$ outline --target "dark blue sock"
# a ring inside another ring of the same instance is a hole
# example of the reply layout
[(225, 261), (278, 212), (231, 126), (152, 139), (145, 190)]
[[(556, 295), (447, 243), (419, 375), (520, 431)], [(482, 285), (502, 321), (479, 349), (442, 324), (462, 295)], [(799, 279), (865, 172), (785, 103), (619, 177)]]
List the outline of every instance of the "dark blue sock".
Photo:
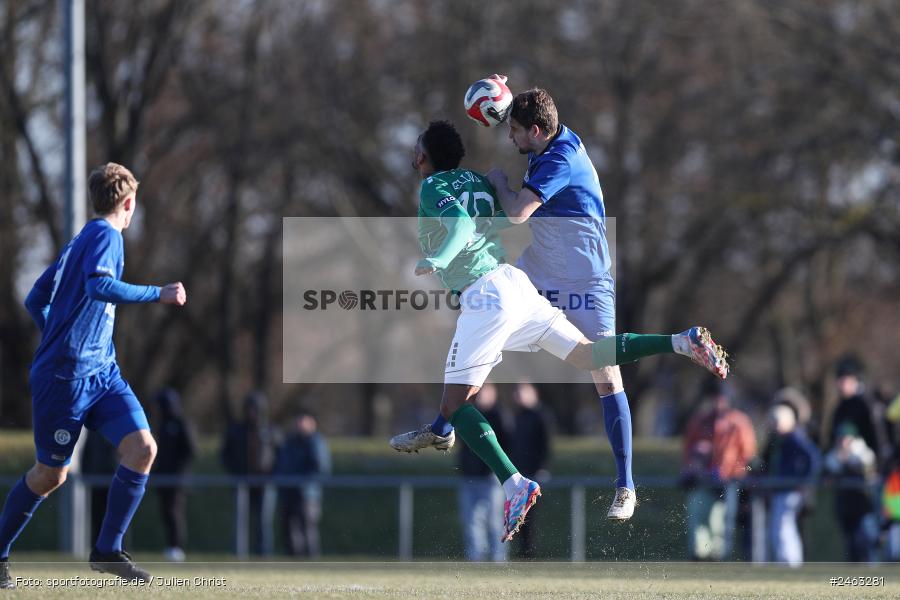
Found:
[(431, 426), (431, 431), (435, 434), (440, 436), (445, 437), (453, 430), (453, 426), (447, 421), (444, 418), (439, 412), (437, 417)]
[(13, 543), (21, 533), (32, 516), (34, 511), (45, 497), (37, 495), (28, 488), (25, 482), (24, 475), (14, 486), (9, 493), (0, 516), (0, 559), (7, 559)]
[(123, 537), (144, 495), (146, 483), (149, 477), (147, 474), (137, 473), (120, 464), (113, 477), (108, 496), (106, 511), (96, 545), (98, 551), (105, 554), (121, 551)]
[(634, 490), (634, 483), (632, 477), (632, 434), (631, 415), (626, 393), (623, 391), (601, 397), (604, 413), (605, 428), (613, 453), (617, 470), (616, 487), (625, 487)]

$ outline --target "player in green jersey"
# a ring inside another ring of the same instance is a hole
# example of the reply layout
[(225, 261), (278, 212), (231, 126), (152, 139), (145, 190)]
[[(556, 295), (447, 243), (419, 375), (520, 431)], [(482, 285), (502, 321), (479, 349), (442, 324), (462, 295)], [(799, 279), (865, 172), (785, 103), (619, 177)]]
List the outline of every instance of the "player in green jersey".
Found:
[(523, 271), (501, 261), (504, 255), (496, 231), (511, 224), (503, 214), (493, 186), (481, 174), (458, 167), (465, 152), (461, 139), (451, 122), (435, 120), (417, 140), (412, 166), (423, 177), (419, 206), (419, 242), (425, 257), (416, 264), (416, 275), (437, 274), (446, 288), (460, 293), (460, 313), (445, 367), (444, 388), (440, 414), (434, 423), (419, 430), (396, 436), (389, 441), (395, 449), (411, 452), (428, 446), (448, 451), (455, 441), (454, 429), (497, 476), (507, 497), (504, 541), (512, 538), (541, 492), (538, 484), (521, 476), (497, 442), (493, 430), (480, 412), (470, 403), (493, 367), (502, 360), (502, 351), (533, 351), (541, 348), (583, 370), (632, 361), (651, 354), (682, 353), (701, 365), (724, 361), (724, 351), (707, 337), (692, 338), (686, 334), (666, 335), (624, 334), (591, 342), (555, 307), (537, 291)]
[[(482, 276), (497, 268), (504, 260), (504, 251), (496, 235), (497, 229), (509, 223), (496, 202), (494, 189), (482, 175), (470, 170), (456, 168), (434, 173), (426, 178), (422, 185), (418, 212), (419, 242), (425, 257), (419, 265), (424, 274), (434, 272), (446, 288), (459, 292)], [(449, 219), (460, 219), (452, 228), (445, 227)], [(451, 229), (456, 237), (443, 248)], [(454, 256), (448, 256), (463, 242), (464, 244)]]

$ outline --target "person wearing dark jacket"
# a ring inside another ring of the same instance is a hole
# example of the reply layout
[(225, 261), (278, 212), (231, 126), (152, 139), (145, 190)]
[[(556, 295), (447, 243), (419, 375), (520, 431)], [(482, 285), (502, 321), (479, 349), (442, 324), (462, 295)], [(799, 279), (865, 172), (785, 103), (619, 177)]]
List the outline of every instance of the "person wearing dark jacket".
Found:
[[(288, 554), (292, 556), (304, 556), (317, 559), (321, 554), (321, 546), (318, 526), (322, 510), (322, 495), (321, 486), (313, 481), (299, 486), (284, 486), (279, 489), (282, 514), (282, 521)], [(327, 444), (318, 430), (317, 420), (310, 411), (299, 411), (295, 419), (294, 429), (286, 438), (279, 450), (274, 473), (278, 475), (328, 475), (331, 471), (331, 459)]]
[(876, 458), (875, 452), (868, 446), (853, 424), (845, 421), (837, 431), (837, 440), (834, 446), (825, 457), (824, 466), (827, 473), (836, 478), (838, 482), (851, 487), (840, 487), (836, 490), (834, 503), (836, 515), (845, 539), (845, 560), (849, 562), (862, 562), (873, 563), (876, 558), (876, 549), (879, 527), (872, 486), (877, 477)]
[[(459, 502), (461, 522), (463, 529), (466, 560), (502, 562), (507, 559), (507, 544), (500, 542), (504, 532), (503, 514), (505, 497), (502, 489), (496, 485), (496, 481), (489, 467), (465, 444), (459, 454), (459, 469), (462, 479), (459, 486)], [(474, 405), (484, 415), (494, 432), (501, 447), (507, 447), (509, 437), (502, 413), (497, 404), (497, 387), (491, 383), (486, 383), (475, 396)]]
[(770, 545), (774, 562), (786, 564), (792, 567), (800, 567), (803, 562), (803, 545), (799, 522), (799, 517), (807, 501), (808, 489), (821, 469), (821, 455), (817, 447), (810, 441), (802, 427), (798, 423), (798, 416), (790, 404), (777, 403), (771, 409), (769, 415), (771, 433), (762, 457), (763, 473), (769, 477), (802, 480), (773, 490), (770, 497), (770, 510), (768, 528)]
[[(547, 475), (545, 469), (550, 453), (550, 433), (547, 415), (541, 406), (536, 388), (531, 383), (522, 383), (515, 385), (514, 400), (516, 407), (513, 436), (510, 446), (510, 458), (518, 467), (523, 476), (541, 482)], [(534, 559), (536, 554), (534, 533), (536, 513), (534, 507), (529, 514), (529, 519), (521, 528), (519, 534), (520, 543), (518, 552), (519, 558)]]
[[(196, 454), (196, 443), (193, 429), (181, 409), (180, 397), (176, 391), (170, 388), (165, 388), (157, 394), (158, 416), (155, 432), (158, 449), (157, 458), (152, 473), (169, 476), (181, 476), (186, 474)], [(166, 547), (164, 554), (168, 560), (180, 562), (185, 559), (184, 549), (186, 540), (186, 496), (184, 486), (180, 483), (175, 483), (156, 486), (166, 538)]]
[[(228, 425), (221, 453), (223, 464), (228, 472), (237, 476), (247, 476), (270, 475), (274, 464), (275, 448), (272, 431), (267, 418), (267, 399), (263, 393), (258, 391), (250, 394), (245, 398), (243, 420), (238, 422), (232, 422)], [(256, 533), (251, 547), (253, 552), (260, 555), (264, 553), (265, 525), (262, 513), (263, 509), (264, 487), (260, 485), (250, 485), (249, 490), (249, 502), (251, 531)]]
[(846, 424), (852, 425), (858, 435), (875, 454), (877, 468), (887, 463), (892, 453), (885, 424), (884, 410), (874, 402), (867, 392), (863, 383), (865, 368), (862, 362), (854, 355), (847, 355), (838, 362), (835, 372), (835, 381), (839, 398), (839, 402), (832, 417), (828, 446), (833, 447), (838, 441), (838, 431)]

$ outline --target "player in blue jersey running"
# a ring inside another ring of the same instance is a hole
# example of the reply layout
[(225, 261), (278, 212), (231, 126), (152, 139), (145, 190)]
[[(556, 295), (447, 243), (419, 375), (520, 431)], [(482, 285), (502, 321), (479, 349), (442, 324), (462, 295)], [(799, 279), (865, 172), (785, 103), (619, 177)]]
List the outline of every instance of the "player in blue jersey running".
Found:
[[(555, 103), (547, 91), (535, 87), (514, 97), (509, 116), (509, 137), (520, 153), (528, 156), (528, 164), (521, 189), (518, 193), (511, 189), (506, 176), (501, 170), (494, 169), (486, 175), (497, 190), (501, 204), (512, 222), (529, 222), (534, 240), (521, 256), (518, 265), (538, 289), (555, 294), (564, 302), (571, 298), (593, 298), (592, 308), (586, 309), (587, 301), (566, 310), (566, 315), (592, 342), (615, 334), (615, 288), (611, 270), (611, 259), (606, 237), (606, 218), (603, 197), (597, 173), (580, 138), (559, 121)], [(607, 515), (609, 519), (626, 520), (632, 516), (636, 501), (632, 471), (632, 435), (630, 410), (619, 367), (611, 364), (591, 373), (601, 399), (606, 431), (617, 465), (616, 494)], [(722, 378), (727, 377), (727, 361), (706, 366)], [(709, 336), (707, 331), (696, 328), (688, 331), (688, 336)], [(685, 339), (673, 337), (673, 344)]]
[(123, 230), (128, 228), (135, 212), (138, 183), (129, 169), (111, 162), (92, 171), (88, 180), (90, 200), (98, 217), (87, 223), (78, 235), (67, 244), (55, 262), (39, 277), (24, 303), (42, 334), (30, 372), (36, 463), (16, 484), (8, 494), (0, 519), (0, 588), (16, 587), (9, 573), (8, 557), (12, 545), (46, 496), (63, 484), (82, 426), (102, 433), (117, 449), (122, 460), (110, 484), (106, 513), (89, 561), (92, 569), (132, 580), (149, 581), (149, 574), (135, 565), (122, 547), (122, 539), (143, 496), (156, 448), (143, 408), (118, 369), (112, 335), (117, 304), (158, 302), (183, 306), (186, 302), (186, 291), (180, 282), (161, 287), (132, 285), (121, 281), (124, 264)]

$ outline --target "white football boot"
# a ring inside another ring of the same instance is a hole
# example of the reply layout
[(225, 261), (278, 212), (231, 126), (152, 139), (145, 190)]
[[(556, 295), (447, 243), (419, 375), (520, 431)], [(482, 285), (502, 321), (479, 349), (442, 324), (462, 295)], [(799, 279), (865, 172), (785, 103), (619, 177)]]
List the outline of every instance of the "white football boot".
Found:
[(509, 542), (520, 529), (524, 523), (527, 514), (541, 495), (541, 489), (538, 483), (524, 477), (519, 489), (514, 496), (505, 502), (504, 511), (505, 530), (504, 535), (501, 539), (500, 542)]
[(680, 334), (676, 334), (672, 336), (673, 347), (676, 353), (689, 357), (695, 363), (703, 367), (723, 380), (727, 378), (730, 368), (727, 360), (728, 355), (722, 346), (715, 343), (707, 329), (703, 327), (694, 327)]
[(611, 520), (618, 520), (622, 521), (630, 519), (634, 512), (636, 504), (636, 495), (635, 491), (625, 487), (617, 488), (615, 497), (608, 511), (607, 518)]
[(431, 447), (443, 452), (449, 452), (455, 442), (455, 431), (452, 430), (447, 436), (440, 436), (432, 432), (430, 423), (417, 430), (397, 435), (391, 438), (389, 442), (390, 446), (398, 451), (404, 451), (408, 453), (414, 452)]

